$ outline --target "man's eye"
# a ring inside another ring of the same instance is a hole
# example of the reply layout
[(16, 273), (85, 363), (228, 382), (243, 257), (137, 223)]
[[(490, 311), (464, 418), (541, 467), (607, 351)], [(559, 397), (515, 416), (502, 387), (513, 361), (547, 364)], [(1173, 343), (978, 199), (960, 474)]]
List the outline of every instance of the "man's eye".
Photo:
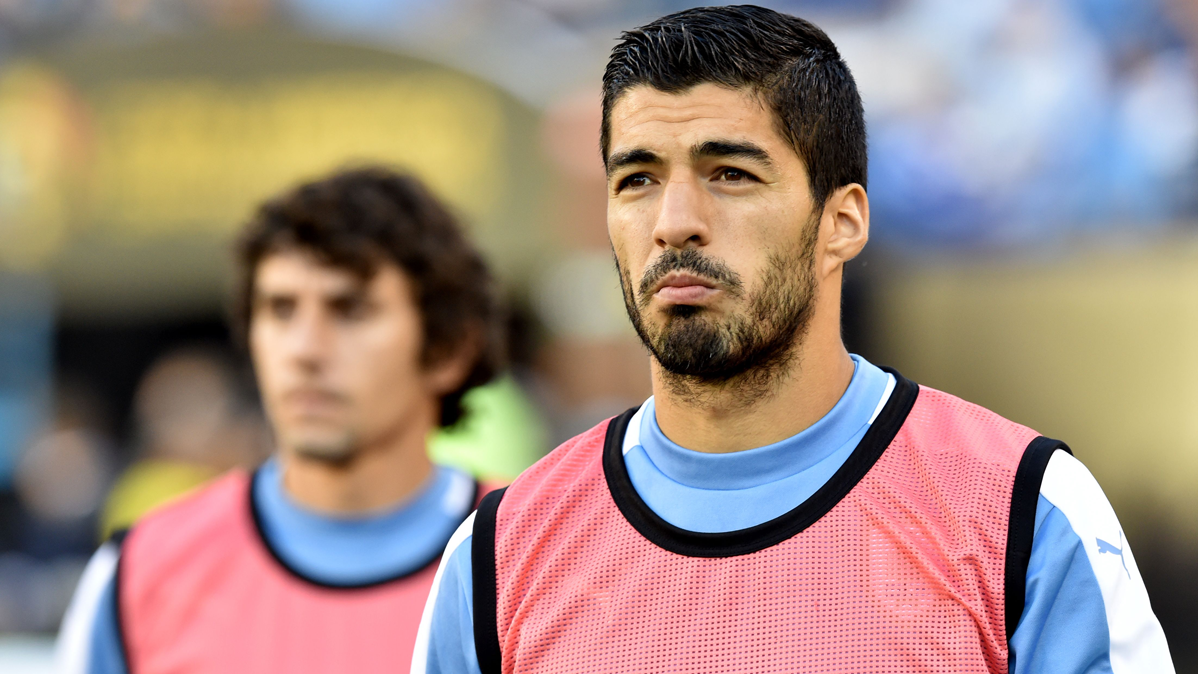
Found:
[(296, 304), (293, 300), (282, 298), (274, 298), (267, 301), (267, 311), (273, 317), (280, 320), (288, 320), (294, 313)]
[(720, 170), (716, 177), (717, 180), (727, 182), (736, 182), (754, 180), (754, 176), (746, 171), (734, 168), (725, 168)]
[(642, 173), (639, 173), (628, 176), (621, 180), (618, 186), (618, 191), (628, 188), (636, 188), (645, 187), (651, 184), (650, 178), (646, 175)]

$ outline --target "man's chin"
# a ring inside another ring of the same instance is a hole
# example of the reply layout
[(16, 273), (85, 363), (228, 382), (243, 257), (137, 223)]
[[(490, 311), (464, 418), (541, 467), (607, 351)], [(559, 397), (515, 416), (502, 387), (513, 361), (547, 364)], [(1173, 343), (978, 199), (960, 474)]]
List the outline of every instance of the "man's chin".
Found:
[(357, 444), (350, 433), (338, 433), (318, 434), (312, 433), (290, 438), (288, 444), (290, 450), (296, 455), (306, 459), (329, 462), (342, 462), (351, 458), (356, 454)]
[(668, 339), (680, 333), (709, 332), (719, 331), (723, 317), (715, 312), (712, 308), (699, 305), (674, 304), (648, 312), (641, 318), (643, 328), (657, 341)]

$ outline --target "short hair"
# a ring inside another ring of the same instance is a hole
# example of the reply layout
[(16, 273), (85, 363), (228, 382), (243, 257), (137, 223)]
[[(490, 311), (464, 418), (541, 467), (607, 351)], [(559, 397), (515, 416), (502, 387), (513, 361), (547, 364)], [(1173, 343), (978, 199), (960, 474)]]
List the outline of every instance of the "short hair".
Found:
[(853, 183), (867, 185), (867, 145), (863, 106), (852, 75), (833, 42), (820, 28), (805, 20), (755, 5), (695, 8), (672, 14), (624, 33), (612, 51), (603, 78), (601, 149), (606, 163), (611, 143), (610, 114), (623, 93), (634, 86), (647, 85), (666, 93), (681, 93), (701, 83), (714, 83), (732, 88), (747, 88), (759, 93), (775, 114), (782, 136), (789, 141), (807, 167), (812, 197), (821, 206), (836, 188)]
[(451, 426), (463, 416), (462, 397), (470, 388), (489, 382), (505, 364), (503, 320), (492, 276), (480, 253), (470, 244), (455, 218), (417, 178), (381, 167), (364, 167), (341, 171), (323, 179), (304, 184), (262, 204), (239, 238), (236, 249), (240, 281), (234, 309), (236, 333), (243, 345), (248, 345), (256, 270), (263, 259), (274, 253), (299, 249), (332, 266), (348, 270), (366, 281), (384, 264), (394, 263), (413, 284), (416, 303), (422, 315), (423, 333), (422, 359), (427, 365), (459, 348), (471, 334), (482, 340), (476, 360), (460, 387), (441, 398), (440, 426)]

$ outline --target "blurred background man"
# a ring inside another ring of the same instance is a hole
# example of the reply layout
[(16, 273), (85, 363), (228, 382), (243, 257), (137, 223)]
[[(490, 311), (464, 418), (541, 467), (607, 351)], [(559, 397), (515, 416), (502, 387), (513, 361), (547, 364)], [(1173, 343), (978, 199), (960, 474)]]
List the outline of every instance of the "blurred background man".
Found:
[[(239, 315), (278, 452), (251, 475), (238, 470), (140, 520), (126, 536), (102, 546), (88, 567), (63, 629), (61, 651), (65, 672), (400, 671), (405, 670), (436, 559), (453, 531), (477, 502), (482, 488), (466, 473), (430, 463), (427, 443), (435, 428), (453, 426), (464, 414), (462, 400), (467, 391), (492, 379), (503, 363), (502, 316), (489, 270), (444, 207), (414, 178), (372, 168), (349, 171), (302, 186), (262, 206), (239, 244)], [(138, 407), (163, 425), (149, 428), (153, 443), (180, 462), (202, 454), (208, 442), (235, 449), (238, 443), (216, 438), (229, 419), (222, 408), (219, 371), (192, 355), (165, 362), (144, 383)], [(138, 477), (128, 477), (125, 489), (136, 492)], [(172, 377), (189, 385), (170, 387)]]

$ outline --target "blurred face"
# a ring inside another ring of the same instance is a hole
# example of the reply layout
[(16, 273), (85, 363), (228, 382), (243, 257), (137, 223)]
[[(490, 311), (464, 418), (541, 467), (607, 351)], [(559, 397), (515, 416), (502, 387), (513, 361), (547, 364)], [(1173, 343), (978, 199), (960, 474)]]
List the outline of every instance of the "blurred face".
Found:
[(819, 213), (814, 213), (805, 166), (790, 144), (778, 132), (774, 115), (753, 94), (704, 83), (680, 94), (665, 93), (647, 86), (631, 88), (616, 104), (611, 115), (611, 149), (608, 159), (608, 229), (619, 267), (628, 312), (640, 336), (664, 371), (700, 382), (721, 382), (749, 374), (768, 380), (790, 361), (810, 321), (817, 284), (813, 264), (819, 228)]
[(382, 264), (371, 279), (364, 281), (349, 271), (324, 265), (302, 251), (269, 254), (257, 265), (250, 329), (250, 347), (263, 399), (282, 449), (313, 458), (335, 461), (348, 459), (362, 447), (379, 442), (434, 407), (441, 391), (431, 382), (421, 364), (422, 342), (421, 315), (407, 277), (393, 264)]

